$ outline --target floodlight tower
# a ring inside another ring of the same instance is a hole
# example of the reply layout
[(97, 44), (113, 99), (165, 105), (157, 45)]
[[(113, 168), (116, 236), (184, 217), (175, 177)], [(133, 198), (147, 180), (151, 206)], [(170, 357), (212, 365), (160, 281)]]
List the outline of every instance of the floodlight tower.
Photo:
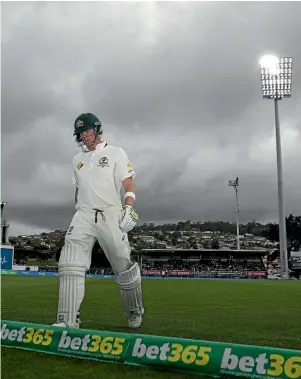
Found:
[(290, 57), (281, 57), (281, 58), (271, 55), (265, 55), (260, 59), (261, 73), (261, 82), (263, 98), (274, 100), (275, 121), (276, 137), (277, 165), (278, 187), (278, 203), (279, 225), (279, 242), (280, 250), (281, 272), (281, 279), (289, 279), (288, 268), (287, 241), (285, 211), (283, 189), (283, 172), (282, 163), (281, 140), (280, 133), (279, 110), (279, 100), (291, 97), (292, 75), (292, 67), (293, 59)]
[(239, 223), (239, 216), (238, 216), (240, 211), (239, 206), (238, 194), (239, 178), (237, 177), (235, 181), (229, 181), (229, 186), (231, 186), (235, 189), (236, 199), (236, 206), (237, 204), (236, 213), (236, 218), (237, 236), (237, 250), (240, 250), (240, 246)]
[(1, 244), (6, 244), (7, 236), (6, 238), (7, 232), (7, 228), (8, 230), (9, 225), (6, 220), (3, 216), (3, 213), (5, 205), (7, 205), (7, 202), (1, 202)]
[(3, 211), (6, 204), (7, 206), (7, 202), (1, 202), (1, 218), (3, 214)]

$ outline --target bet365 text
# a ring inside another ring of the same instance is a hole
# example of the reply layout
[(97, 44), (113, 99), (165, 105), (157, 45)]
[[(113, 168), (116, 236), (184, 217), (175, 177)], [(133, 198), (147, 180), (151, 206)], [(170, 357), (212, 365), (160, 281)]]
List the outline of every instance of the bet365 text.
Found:
[(210, 360), (210, 353), (212, 348), (208, 347), (193, 345), (186, 346), (186, 347), (179, 343), (170, 343), (168, 342), (161, 345), (147, 345), (143, 343), (141, 338), (137, 338), (135, 344), (133, 348), (132, 356), (134, 357), (141, 358), (145, 357), (151, 360), (159, 359), (162, 363), (164, 361), (172, 363), (180, 362), (189, 365), (193, 364), (199, 366), (204, 366), (208, 364)]
[(29, 327), (23, 327), (19, 329), (8, 329), (7, 324), (3, 324), (1, 328), (1, 340), (6, 340), (20, 342), (27, 344), (32, 343), (35, 345), (40, 345), (47, 346), (51, 344), (53, 334), (53, 330), (41, 329), (36, 329)]

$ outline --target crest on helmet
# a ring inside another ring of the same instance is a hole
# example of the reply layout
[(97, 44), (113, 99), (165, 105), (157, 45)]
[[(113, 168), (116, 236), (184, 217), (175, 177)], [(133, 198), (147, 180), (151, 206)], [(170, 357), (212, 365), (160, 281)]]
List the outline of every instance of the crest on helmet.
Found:
[(78, 120), (76, 123), (76, 127), (79, 128), (83, 126), (84, 124), (84, 123), (82, 120)]

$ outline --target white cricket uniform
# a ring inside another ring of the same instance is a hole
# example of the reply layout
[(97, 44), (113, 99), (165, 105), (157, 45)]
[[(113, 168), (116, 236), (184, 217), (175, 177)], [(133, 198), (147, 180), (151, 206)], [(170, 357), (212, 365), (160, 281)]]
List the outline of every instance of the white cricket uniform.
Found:
[(140, 327), (144, 310), (142, 299), (141, 278), (139, 265), (130, 261), (130, 247), (126, 233), (121, 232), (119, 225), (119, 217), (122, 211), (121, 190), (123, 180), (129, 177), (135, 177), (135, 173), (130, 164), (127, 156), (123, 149), (103, 143), (97, 145), (95, 151), (86, 153), (78, 153), (73, 160), (73, 178), (78, 190), (78, 200), (76, 206), (77, 210), (68, 229), (58, 265), (59, 288), (57, 323), (53, 325), (78, 327), (77, 317), (80, 307), (85, 295), (85, 274), (91, 264), (91, 254), (94, 243), (98, 240), (106, 255), (116, 276), (115, 281), (120, 291), (124, 312), (128, 319), (128, 326), (133, 327)]
[(111, 265), (112, 268), (116, 275), (123, 271), (128, 270), (132, 265), (130, 258), (130, 247), (126, 233), (121, 232), (118, 219), (121, 213), (123, 206), (121, 199), (121, 192), (123, 180), (129, 177), (134, 178), (136, 175), (124, 150), (118, 147), (109, 145), (104, 141), (96, 146), (96, 150), (87, 153), (81, 152), (76, 155), (73, 159), (73, 182), (78, 189), (78, 198), (76, 206), (76, 211), (65, 237), (65, 245), (62, 251), (60, 259), (60, 263), (73, 262), (84, 264), (87, 270), (91, 267), (91, 252), (94, 244), (97, 239)]

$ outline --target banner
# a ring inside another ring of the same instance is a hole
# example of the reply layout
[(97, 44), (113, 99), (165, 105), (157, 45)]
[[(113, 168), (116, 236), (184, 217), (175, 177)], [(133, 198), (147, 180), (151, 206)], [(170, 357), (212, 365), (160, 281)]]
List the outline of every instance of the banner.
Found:
[(39, 266), (35, 266), (29, 265), (31, 266), (25, 265), (20, 265), (14, 264), (12, 268), (14, 270), (16, 270), (25, 271), (27, 267), (30, 267), (30, 271), (39, 271)]
[(168, 276), (183, 277), (188, 277), (193, 275), (191, 271), (187, 270), (168, 270), (167, 273)]
[(7, 321), (1, 320), (1, 345), (52, 354), (86, 358), (97, 360), (104, 360), (124, 362), (125, 360), (130, 341), (130, 335), (113, 332), (107, 332), (79, 329), (65, 329), (48, 325), (35, 324), (20, 322)]
[(248, 271), (250, 272), (246, 272), (247, 277), (256, 278), (268, 278), (268, 274), (267, 272), (251, 271), (253, 272)]
[[(187, 270), (187, 272), (183, 271), (182, 272), (176, 271), (168, 271), (165, 277), (169, 279), (206, 280), (222, 280), (226, 279), (230, 280), (245, 279), (251, 280), (252, 279), (268, 279), (268, 276), (264, 273), (249, 272), (243, 276), (238, 272), (206, 272), (205, 274), (201, 272), (193, 274)], [(58, 276), (57, 272), (40, 271), (12, 270), (1, 270), (1, 274), (11, 275), (34, 276), (53, 276), (51, 277)], [(141, 272), (144, 279), (158, 279), (162, 278), (162, 271), (158, 270), (154, 271), (150, 270), (145, 270)], [(114, 275), (92, 274), (86, 274), (86, 278), (114, 278)]]
[(166, 273), (165, 274), (165, 276), (172, 277), (186, 277), (193, 276), (192, 272), (188, 270), (157, 270), (153, 269), (145, 270), (145, 269), (141, 271), (143, 277), (144, 276), (151, 276), (162, 277), (162, 272)]
[(215, 377), (227, 377), (231, 376), (258, 379), (301, 379), (301, 351), (271, 348), (247, 345), (230, 344), (206, 341), (192, 340), (176, 338), (149, 336), (144, 336), (135, 337), (130, 346), (129, 353), (127, 357), (126, 363), (134, 363), (142, 365), (149, 365), (179, 370), (188, 373), (192, 373)]
[(1, 246), (1, 270), (5, 269), (6, 270), (11, 270), (13, 265), (14, 249), (15, 248), (5, 245), (3, 246)]
[(292, 269), (301, 270), (301, 255), (297, 256), (292, 256), (291, 259), (291, 263)]
[(58, 273), (56, 272), (38, 271), (30, 271), (18, 270), (18, 275), (33, 276), (58, 276)]
[(0, 271), (1, 275), (18, 275), (18, 271), (16, 270), (7, 270), (3, 269)]
[(4, 346), (61, 355), (104, 361), (117, 362), (132, 365), (149, 366), (215, 377), (241, 377), (254, 379), (301, 379), (301, 351), (284, 349), (196, 340), (171, 337), (167, 337), (82, 329), (66, 329), (45, 325), (1, 320), (1, 344)]
[(141, 275), (144, 276), (152, 276), (161, 277), (162, 275), (162, 271), (164, 270), (154, 270), (150, 269), (150, 270), (143, 269), (141, 272)]

